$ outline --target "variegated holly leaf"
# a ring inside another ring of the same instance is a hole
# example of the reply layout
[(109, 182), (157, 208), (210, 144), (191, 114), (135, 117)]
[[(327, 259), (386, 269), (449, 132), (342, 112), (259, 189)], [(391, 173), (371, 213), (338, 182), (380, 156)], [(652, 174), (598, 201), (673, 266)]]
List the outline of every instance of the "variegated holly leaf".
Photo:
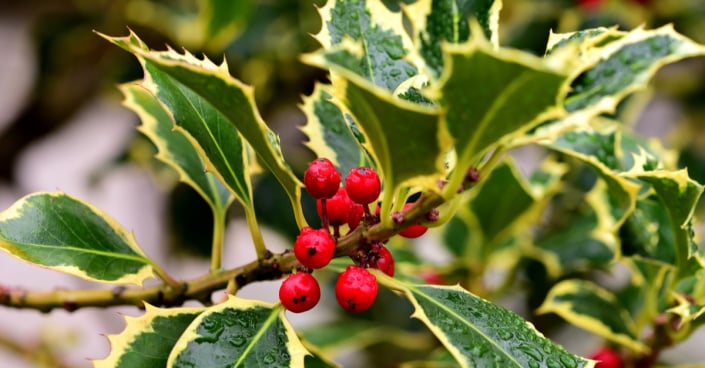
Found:
[(402, 13), (390, 11), (382, 0), (361, 0), (357, 1), (329, 0), (319, 11), (322, 22), (322, 29), (314, 36), (326, 49), (330, 49), (346, 40), (351, 40), (362, 46), (359, 53), (352, 53), (344, 52), (339, 59), (346, 69), (356, 74), (380, 87), (389, 91), (393, 91), (404, 81), (417, 74), (417, 68), (405, 58), (413, 48), (411, 42), (402, 24)]
[(393, 289), (401, 291), (413, 305), (415, 309), (413, 316), (425, 324), (453, 356), (459, 367), (499, 366), (504, 367), (594, 367), (594, 362), (569, 353), (543, 336), (528, 322), (513, 312), (475, 296), (459, 286), (438, 286), (405, 284), (376, 272), (377, 277), (381, 284)]
[(154, 264), (140, 249), (131, 233), (106, 214), (93, 206), (61, 192), (46, 193), (42, 192), (28, 195), (20, 199), (7, 209), (0, 213), (0, 248), (13, 256), (40, 266), (63, 272), (94, 281), (119, 284), (134, 284), (141, 285), (145, 279), (152, 277)]
[(168, 357), (174, 345), (184, 331), (199, 314), (203, 312), (206, 308), (157, 308), (147, 304), (145, 313), (138, 317), (125, 316), (126, 328), (119, 334), (108, 336), (111, 347), (110, 353), (106, 358), (92, 361), (95, 368), (130, 368), (134, 367), (151, 368), (161, 368), (166, 366)]
[(640, 186), (619, 174), (624, 170), (620, 167), (621, 163), (617, 154), (619, 150), (618, 146), (616, 126), (611, 125), (603, 129), (583, 128), (568, 132), (552, 141), (544, 142), (544, 146), (577, 159), (592, 168), (600, 178), (607, 186), (608, 201), (610, 213), (615, 219), (615, 230), (622, 224), (634, 209)]
[[(655, 219), (657, 224), (662, 225), (655, 229), (658, 235), (657, 244), (659, 249), (655, 252), (668, 252), (673, 254), (675, 265), (679, 268), (679, 272), (686, 271), (689, 259), (694, 256), (697, 246), (693, 239), (693, 233), (691, 220), (699, 199), (703, 191), (704, 187), (689, 177), (686, 168), (678, 171), (671, 171), (659, 170), (640, 173), (630, 173), (629, 176), (640, 180), (650, 185), (658, 198), (658, 202), (645, 200), (644, 204), (652, 210), (643, 213), (648, 218)], [(655, 204), (659, 209), (653, 208)]]
[(479, 24), (483, 33), (482, 37), (490, 40), (494, 46), (498, 46), (498, 30), (499, 12), (503, 3), (498, 0), (421, 0), (408, 5), (403, 9), (410, 21), (415, 45), (424, 65), (432, 77), (437, 78), (441, 75), (444, 67), (444, 56), (441, 49), (442, 43), (462, 43), (468, 40), (471, 34), (470, 19), (476, 20)]
[(413, 186), (438, 191), (437, 181), (445, 175), (445, 156), (451, 145), (450, 138), (441, 121), (439, 108), (422, 106), (396, 98), (392, 93), (381, 88), (329, 60), (330, 53), (323, 52), (305, 56), (305, 61), (321, 67), (330, 69), (333, 73), (333, 96), (354, 118), (355, 123), (364, 135), (363, 147), (370, 153), (385, 184), (381, 210), (382, 218), (387, 218), (396, 195), (403, 186)]
[(466, 203), (462, 204), (444, 229), (444, 243), (455, 255), (477, 257), (476, 261), (484, 263), (497, 247), (509, 237), (527, 230), (536, 220), (544, 210), (550, 197), (557, 189), (560, 177), (566, 171), (558, 165), (545, 165), (535, 173), (541, 179), (536, 178), (533, 184), (524, 179), (512, 159), (507, 159), (501, 163), (471, 191)]
[(142, 123), (138, 129), (154, 143), (158, 151), (156, 157), (170, 166), (179, 174), (180, 180), (186, 183), (199, 193), (210, 206), (217, 217), (216, 221), (224, 221), (224, 215), (233, 197), (216, 176), (204, 170), (206, 165), (194, 146), (181, 131), (173, 129), (174, 123), (169, 113), (154, 95), (138, 84), (124, 84), (120, 88), (125, 97), (123, 104), (138, 114)]
[(679, 328), (686, 326), (693, 330), (701, 326), (705, 323), (705, 305), (689, 300), (681, 294), (676, 294), (674, 295), (677, 305), (667, 310), (667, 312), (679, 316)]
[(543, 263), (549, 276), (553, 278), (558, 278), (566, 272), (599, 268), (607, 268), (620, 254), (619, 241), (617, 235), (617, 220), (610, 212), (610, 207), (604, 205), (609, 199), (608, 189), (604, 182), (600, 182), (587, 194), (584, 205), (580, 206), (579, 212), (572, 215), (560, 214), (562, 223), (554, 226), (551, 231), (538, 235), (531, 245), (525, 251), (527, 256), (534, 258)]
[(246, 209), (252, 210), (252, 193), (250, 181), (251, 165), (247, 145), (251, 146), (260, 162), (276, 177), (288, 195), (298, 223), (305, 224), (300, 202), (301, 183), (284, 160), (278, 137), (267, 126), (260, 116), (255, 104), (252, 88), (241, 83), (230, 75), (225, 63), (217, 65), (206, 58), (201, 60), (188, 53), (180, 54), (171, 49), (166, 51), (151, 51), (132, 31), (128, 37), (103, 37), (136, 56), (142, 65), (146, 76), (142, 85), (159, 99), (172, 116), (176, 127), (187, 136), (206, 162), (206, 169), (216, 175)]
[(428, 96), (438, 101), (445, 111), (445, 123), (455, 142), (456, 165), (447, 185), (447, 196), (453, 195), (465, 177), (467, 168), (478, 163), (484, 154), (511, 139), (522, 135), (539, 123), (551, 117), (559, 117), (563, 111), (560, 107), (560, 97), (566, 93), (568, 71), (552, 65), (539, 58), (518, 50), (496, 49), (483, 37), (477, 36), (462, 44), (444, 44), (443, 50), (446, 63), (438, 85), (429, 86)]
[(638, 352), (645, 352), (649, 350), (639, 339), (639, 333), (629, 313), (621, 304), (612, 292), (589, 281), (572, 279), (559, 282), (549, 292), (544, 302), (536, 312), (541, 313), (555, 313), (574, 325), (582, 328)]
[(209, 308), (194, 319), (175, 344), (168, 360), (167, 367), (225, 367), (271, 366), (300, 367), (304, 366), (305, 355), (310, 355), (298, 338), (285, 316), (283, 308), (262, 302), (242, 299), (231, 295), (227, 301)]
[(542, 123), (531, 135), (519, 138), (515, 144), (545, 139), (552, 140), (561, 135), (578, 127), (588, 126), (595, 117), (604, 113), (613, 113), (624, 98), (647, 87), (649, 82), (663, 66), (686, 58), (705, 55), (705, 48), (678, 33), (669, 25), (653, 30), (647, 30), (640, 28), (627, 32), (600, 28), (553, 37), (549, 44), (551, 50), (566, 48), (574, 44), (577, 49), (564, 52), (551, 52), (547, 60), (575, 66), (578, 71), (571, 78), (569, 93), (565, 94), (565, 108), (570, 112), (567, 116)]
[(571, 91), (567, 97), (565, 106), (568, 111), (575, 111), (593, 106), (603, 112), (611, 112), (625, 96), (639, 89), (643, 89), (656, 72), (664, 65), (686, 58), (705, 54), (705, 47), (697, 44), (675, 32), (671, 25), (654, 30), (635, 29), (619, 39), (609, 43), (598, 49), (594, 49), (590, 57), (595, 63), (587, 68), (571, 83)]
[(665, 148), (659, 139), (647, 139), (625, 129), (622, 129), (619, 133), (615, 149), (619, 163), (619, 167), (626, 172), (640, 172), (657, 170), (662, 169), (673, 170), (677, 168), (677, 152)]
[(635, 324), (637, 331), (642, 331), (644, 327), (651, 325), (658, 314), (662, 312), (664, 297), (671, 298), (670, 291), (666, 290), (663, 286), (673, 269), (673, 266), (636, 257), (626, 257), (621, 260), (629, 270), (630, 274), (629, 283), (619, 290), (615, 291), (614, 294), (620, 304), (627, 310)]
[(301, 130), (308, 138), (306, 145), (319, 157), (324, 157), (329, 159), (342, 174), (347, 174), (352, 167), (366, 166), (367, 159), (361, 144), (365, 142), (365, 138), (358, 130), (357, 126), (351, 118), (347, 118), (336, 104), (331, 101), (332, 94), (330, 85), (317, 84), (311, 96), (305, 97), (301, 108), (307, 119), (306, 123)]
[(332, 323), (320, 324), (304, 330), (301, 336), (305, 341), (316, 346), (326, 356), (333, 357), (342, 352), (352, 349), (363, 349), (372, 345), (382, 343), (393, 344), (405, 349), (428, 349), (436, 344), (428, 334), (415, 331), (410, 331), (375, 322), (367, 322), (356, 319), (338, 320)]
[[(586, 62), (590, 61), (588, 57), (593, 49), (601, 47), (611, 42), (622, 38), (627, 32), (618, 30), (617, 27), (599, 27), (586, 29), (573, 32), (561, 33), (555, 33), (551, 30), (547, 43), (546, 51), (546, 55), (548, 55), (565, 50), (575, 55), (575, 49), (579, 50), (577, 55), (581, 61)], [(571, 46), (577, 46), (576, 48), (570, 49)]]

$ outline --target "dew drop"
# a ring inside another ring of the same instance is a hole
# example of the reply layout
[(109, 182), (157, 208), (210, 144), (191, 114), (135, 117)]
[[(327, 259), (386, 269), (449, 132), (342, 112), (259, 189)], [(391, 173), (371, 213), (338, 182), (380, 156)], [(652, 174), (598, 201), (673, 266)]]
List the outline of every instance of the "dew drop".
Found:
[(552, 344), (549, 340), (545, 340), (542, 347), (544, 352), (548, 354), (552, 354), (554, 348)]
[(513, 334), (510, 332), (506, 330), (500, 330), (498, 331), (499, 337), (503, 340), (508, 340), (512, 338)]
[(564, 366), (554, 359), (549, 357), (546, 361), (546, 366), (549, 368), (564, 368), (562, 367)]
[(539, 361), (543, 359), (543, 355), (539, 350), (535, 348), (530, 346), (525, 345), (518, 348), (520, 350), (529, 356), (533, 359), (537, 361)]
[(403, 47), (395, 42), (393, 42), (397, 40), (390, 40), (386, 42), (385, 41), (384, 48), (389, 58), (396, 60), (400, 59), (404, 55), (404, 51)]
[(576, 368), (577, 366), (577, 364), (575, 360), (571, 357), (567, 355), (561, 355), (560, 358), (561, 362), (563, 363), (565, 367), (570, 368)]
[(264, 363), (269, 365), (275, 362), (275, 358), (273, 354), (269, 353), (268, 352), (265, 356), (264, 354), (263, 361)]
[(202, 325), (201, 325), (204, 331), (202, 331), (204, 338), (213, 339), (217, 340), (223, 332), (225, 326), (219, 321), (212, 319), (207, 318), (203, 320)]
[(245, 337), (241, 336), (234, 336), (228, 340), (230, 344), (231, 344), (236, 347), (240, 347), (244, 345), (246, 342), (247, 341)]
[(490, 350), (484, 345), (475, 345), (470, 351), (471, 355), (480, 358), (484, 356)]

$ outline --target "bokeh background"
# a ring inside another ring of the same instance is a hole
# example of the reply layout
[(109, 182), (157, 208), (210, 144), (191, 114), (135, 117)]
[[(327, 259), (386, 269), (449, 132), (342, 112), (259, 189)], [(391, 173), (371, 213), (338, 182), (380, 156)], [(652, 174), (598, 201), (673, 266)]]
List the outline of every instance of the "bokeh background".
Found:
[[(285, 156), (294, 169), (300, 174), (313, 156), (301, 143), (305, 138), (298, 129), (306, 121), (298, 108), (302, 95), (310, 94), (316, 80), (326, 80), (323, 71), (301, 64), (297, 55), (319, 47), (311, 35), (322, 27), (315, 7), (324, 0), (234, 0), (231, 16), (237, 27), (211, 38), (202, 25), (206, 0), (28, 0), (0, 2), (0, 210), (30, 192), (61, 190), (95, 204), (132, 231), (147, 253), (179, 277), (197, 276), (208, 269), (211, 223), (209, 209), (190, 188), (177, 182), (174, 174), (152, 158), (154, 147), (136, 132), (137, 116), (121, 106), (118, 84), (141, 78), (141, 70), (135, 58), (96, 35), (94, 31), (114, 36), (126, 35), (129, 27), (153, 48), (184, 47), (196, 54), (202, 53), (219, 62), (225, 59), (233, 76), (255, 87), (257, 103), (265, 121), (280, 135)], [(501, 15), (500, 44), (542, 54), (550, 30), (565, 32), (587, 27), (618, 25), (626, 30), (641, 25), (651, 28), (672, 22), (678, 31), (705, 44), (705, 0), (582, 0), (505, 0)], [(58, 310), (49, 314), (0, 308), (0, 365), (7, 367), (90, 367), (89, 359), (106, 356), (110, 346), (101, 333), (118, 333), (124, 326), (121, 314), (138, 315), (136, 308), (88, 309), (70, 313)], [(700, 183), (705, 182), (705, 58), (682, 61), (661, 71), (650, 90), (635, 96), (642, 108), (626, 116), (643, 134), (660, 138), (667, 146), (682, 149), (681, 162)], [(262, 177), (255, 182), (257, 210), (267, 225), (265, 239), (272, 250), (285, 249), (297, 230), (292, 219), (279, 215), (288, 203), (272, 178)], [(96, 287), (78, 279), (27, 265), (0, 251), (0, 285), (36, 289)], [(237, 208), (233, 208), (226, 238), (226, 265), (231, 267), (254, 259), (247, 232)], [(577, 354), (586, 354), (598, 343), (575, 329), (559, 332), (556, 338)], [(277, 281), (242, 290), (242, 296), (276, 301)], [(366, 366), (365, 359), (349, 358), (350, 365)], [(326, 319), (327, 308), (320, 308), (316, 319)], [(305, 317), (294, 317), (295, 324), (309, 324)], [(398, 6), (397, 1), (389, 1), (390, 8)], [(311, 203), (306, 203), (310, 215)]]

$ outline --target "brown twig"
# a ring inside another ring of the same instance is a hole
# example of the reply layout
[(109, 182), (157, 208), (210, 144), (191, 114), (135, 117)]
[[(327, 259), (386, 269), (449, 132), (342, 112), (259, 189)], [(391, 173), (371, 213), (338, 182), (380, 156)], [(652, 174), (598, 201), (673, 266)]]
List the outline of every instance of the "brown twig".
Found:
[[(212, 292), (227, 288), (230, 281), (233, 290), (238, 290), (251, 282), (279, 279), (300, 266), (291, 250), (278, 254), (268, 253), (266, 257), (251, 262), (242, 266), (220, 272), (213, 272), (192, 280), (165, 282), (155, 286), (139, 287), (116, 286), (112, 288), (38, 291), (0, 286), (0, 305), (21, 309), (34, 309), (45, 313), (57, 309), (72, 311), (88, 307), (105, 307), (123, 305), (132, 305), (143, 308), (145, 303), (157, 306), (178, 306), (189, 300), (197, 300), (206, 305), (210, 304)], [(443, 196), (434, 192), (426, 192), (407, 210), (399, 215), (399, 222), (395, 221), (391, 228), (386, 228), (380, 223), (363, 223), (353, 231), (338, 239), (335, 256), (354, 256), (360, 245), (382, 242), (406, 227), (419, 221), (426, 221), (429, 212), (444, 202)], [(477, 176), (467, 178), (463, 184), (465, 190), (477, 182)]]

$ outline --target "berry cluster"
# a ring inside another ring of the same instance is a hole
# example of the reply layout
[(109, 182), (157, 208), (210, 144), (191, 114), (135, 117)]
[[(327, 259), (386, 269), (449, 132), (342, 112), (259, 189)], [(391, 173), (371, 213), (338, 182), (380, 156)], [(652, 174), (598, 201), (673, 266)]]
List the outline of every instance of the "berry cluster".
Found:
[[(374, 216), (370, 211), (370, 204), (376, 202), (381, 192), (380, 178), (374, 169), (366, 167), (352, 168), (344, 180), (344, 186), (341, 186), (341, 176), (333, 164), (327, 158), (319, 158), (312, 161), (304, 174), (304, 184), (308, 193), (316, 199), (317, 209), (323, 226), (318, 229), (307, 227), (302, 228), (294, 243), (294, 253), (303, 269), (291, 275), (282, 283), (279, 293), (280, 301), (285, 308), (296, 313), (306, 311), (314, 307), (320, 299), (320, 288), (317, 281), (311, 274), (312, 270), (322, 268), (329, 264), (335, 253), (336, 241), (340, 236), (340, 228), (346, 224), (350, 232), (363, 223), (369, 226), (379, 223), (379, 206)], [(336, 299), (345, 310), (355, 313), (362, 312), (370, 308), (376, 299), (378, 288), (377, 279), (367, 268), (375, 268), (390, 276), (394, 276), (394, 260), (391, 253), (382, 242), (371, 244), (359, 244), (351, 256), (355, 264), (349, 266), (340, 274), (335, 287)], [(411, 238), (419, 237), (428, 229), (420, 224), (414, 224), (400, 231), (400, 235)], [(408, 209), (409, 203), (404, 209)]]

